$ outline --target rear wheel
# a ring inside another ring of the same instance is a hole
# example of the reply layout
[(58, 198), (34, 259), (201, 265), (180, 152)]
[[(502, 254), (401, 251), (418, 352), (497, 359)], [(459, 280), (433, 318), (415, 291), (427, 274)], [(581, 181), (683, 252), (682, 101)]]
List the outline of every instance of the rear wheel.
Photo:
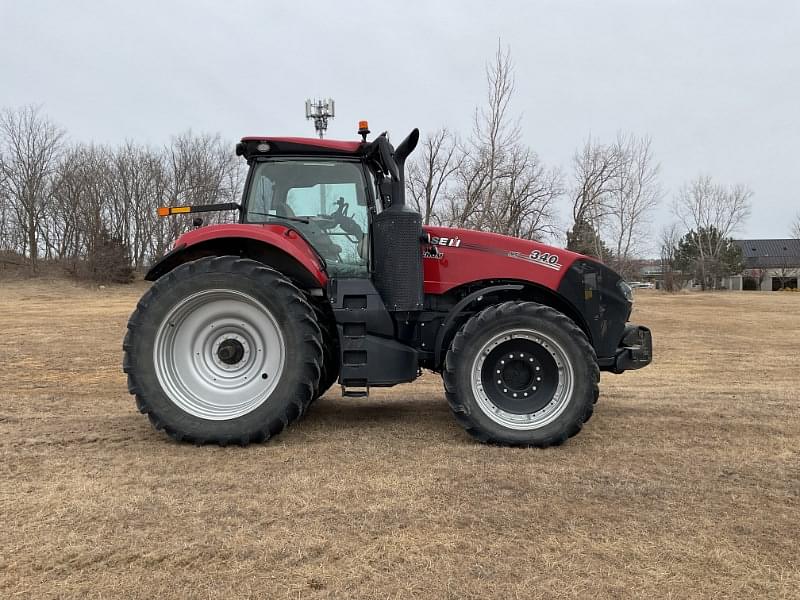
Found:
[(321, 335), (314, 312), (300, 291), (280, 273), (252, 260), (224, 256), (202, 259), (181, 265), (157, 281), (142, 298), (129, 321), (124, 347), (124, 369), (128, 376), (129, 391), (136, 396), (139, 411), (147, 414), (154, 425), (179, 440), (245, 444), (270, 438), (300, 416), (312, 399), (319, 381), (322, 356)]
[(340, 354), (338, 334), (333, 313), (329, 307), (318, 305), (313, 305), (322, 336), (323, 356), (319, 385), (314, 397), (314, 401), (325, 394), (334, 384), (338, 378), (340, 370)]
[(545, 447), (559, 444), (577, 433), (591, 416), (598, 389), (599, 371), (593, 349), (582, 330), (571, 320), (554, 309), (531, 302), (507, 302), (486, 309), (472, 317), (456, 335), (446, 356), (444, 376), (445, 390), (451, 407), (459, 423), (474, 437), (480, 441)]

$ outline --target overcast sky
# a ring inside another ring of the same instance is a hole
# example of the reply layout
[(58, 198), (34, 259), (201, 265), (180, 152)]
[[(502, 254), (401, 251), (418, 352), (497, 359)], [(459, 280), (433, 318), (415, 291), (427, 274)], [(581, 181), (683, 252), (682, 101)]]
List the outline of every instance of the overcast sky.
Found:
[[(313, 126), (304, 120), (304, 99), (310, 96), (333, 96), (338, 112), (328, 137), (355, 139), (358, 119), (369, 119), (373, 132), (389, 129), (397, 141), (416, 125), (426, 132), (443, 126), (468, 134), (472, 111), (485, 97), (484, 66), (501, 39), (511, 50), (517, 69), (513, 110), (521, 115), (525, 140), (548, 163), (569, 170), (571, 155), (588, 136), (611, 141), (618, 130), (652, 136), (668, 204), (680, 184), (703, 172), (724, 183), (745, 183), (754, 190), (753, 214), (740, 237), (787, 237), (790, 220), (800, 209), (800, 1), (732, 2), (670, 1), (434, 2), (168, 1), (104, 2), (0, 0), (0, 107), (38, 104), (76, 140), (114, 143), (128, 139), (159, 145), (183, 130), (219, 132), (232, 140), (247, 134), (313, 135)], [(658, 226), (671, 218), (666, 206), (656, 217)]]

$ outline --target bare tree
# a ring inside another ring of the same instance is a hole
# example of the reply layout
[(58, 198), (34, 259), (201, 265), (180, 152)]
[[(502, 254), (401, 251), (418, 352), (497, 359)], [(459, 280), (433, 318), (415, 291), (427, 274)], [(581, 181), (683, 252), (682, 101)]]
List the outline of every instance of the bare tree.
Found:
[(521, 136), (519, 121), (510, 121), (509, 108), (514, 89), (514, 68), (509, 49), (504, 50), (499, 42), (493, 60), (486, 65), (487, 105), (475, 109), (471, 136), (461, 149), (463, 157), (456, 173), (456, 189), (449, 202), (447, 221), (449, 225), (460, 227), (488, 228), (485, 216), (489, 210), (502, 172), (502, 168), (510, 148), (518, 144)]
[(619, 134), (614, 153), (619, 159), (620, 163), (610, 188), (605, 227), (601, 230), (613, 244), (612, 248), (613, 254), (611, 263), (616, 270), (624, 276), (630, 275), (631, 261), (641, 250), (647, 236), (650, 215), (661, 200), (661, 190), (658, 178), (660, 166), (654, 159), (651, 138)]
[(91, 145), (77, 145), (69, 148), (64, 152), (54, 174), (52, 189), (52, 200), (46, 214), (48, 218), (41, 220), (46, 226), (47, 234), (42, 236), (47, 248), (46, 255), (68, 260), (75, 272), (79, 261), (92, 254), (106, 233), (111, 233), (114, 223), (112, 207), (114, 201), (113, 176), (109, 164), (109, 156), (113, 153), (112, 149)]
[(456, 140), (446, 128), (442, 128), (426, 136), (421, 148), (409, 164), (406, 179), (408, 195), (423, 218), (423, 223), (427, 225), (432, 221), (440, 222), (439, 207), (442, 199), (447, 193), (453, 175), (460, 168), (464, 158), (463, 154), (459, 151)]
[(509, 113), (510, 103), (515, 88), (514, 67), (509, 48), (504, 51), (499, 41), (493, 61), (487, 66), (486, 77), (488, 88), (488, 104), (484, 107), (476, 109), (474, 116), (473, 135), (473, 146), (484, 155), (483, 165), (487, 173), (486, 182), (486, 195), (489, 200), (493, 199), (498, 180), (502, 175), (502, 171), (510, 150), (518, 146), (521, 136), (519, 119), (511, 120)]
[(794, 239), (800, 239), (800, 214), (798, 214), (793, 223), (791, 227), (791, 234)]
[(698, 237), (699, 267), (704, 287), (708, 276), (708, 266), (718, 264), (732, 234), (737, 231), (750, 215), (750, 200), (753, 193), (747, 186), (739, 184), (728, 186), (715, 184), (709, 176), (700, 176), (682, 187), (673, 205), (673, 212), (687, 230), (696, 232)]
[(611, 210), (611, 196), (618, 189), (620, 174), (625, 164), (622, 149), (619, 144), (602, 145), (589, 138), (581, 149), (574, 154), (573, 162), (572, 214), (573, 220), (572, 230), (567, 233), (567, 245), (570, 249), (595, 256), (603, 260), (607, 258), (608, 252), (601, 239), (600, 232), (606, 218)]
[(554, 235), (556, 222), (555, 203), (558, 197), (563, 193), (562, 176), (558, 169), (548, 169), (542, 164), (535, 153), (517, 144), (512, 150), (504, 168), (504, 175), (495, 189), (494, 197), (486, 214), (488, 228), (492, 231), (516, 237), (540, 240), (546, 235)]
[(54, 247), (57, 258), (69, 261), (74, 268), (84, 249), (83, 211), (86, 183), (82, 171), (87, 151), (85, 147), (77, 146), (67, 149), (57, 166), (52, 189), (52, 201), (48, 207), (47, 218), (50, 223), (51, 234), (47, 245)]
[(445, 224), (452, 227), (462, 227), (473, 226), (480, 221), (487, 192), (489, 174), (483, 154), (479, 151), (471, 151), (465, 148), (460, 148), (461, 155), (460, 164), (454, 175), (454, 183), (452, 192), (447, 195), (447, 203), (442, 219)]
[(497, 51), (485, 70), (488, 92), (486, 105), (475, 110), (472, 135), (460, 149), (461, 153), (453, 178), (453, 184), (447, 195), (447, 204), (443, 212), (442, 221), (451, 226), (479, 229), (534, 239), (539, 239), (554, 232), (555, 216), (555, 202), (562, 193), (562, 177), (558, 170), (545, 168), (536, 153), (522, 143), (520, 121), (511, 117), (510, 104), (514, 90), (514, 68), (509, 49), (505, 51), (499, 43)]
[(8, 250), (12, 250), (15, 245), (11, 239), (12, 234), (15, 228), (12, 222), (12, 212), (11, 203), (5, 183), (5, 178), (1, 169), (0, 171), (0, 251)]
[[(224, 143), (219, 135), (195, 135), (190, 131), (174, 137), (164, 151), (164, 184), (162, 202), (173, 205), (184, 204), (205, 204), (235, 201), (240, 191), (243, 180), (241, 162), (236, 159), (230, 149), (231, 145)], [(163, 253), (168, 243), (182, 233), (190, 225), (187, 221), (175, 219), (158, 221), (154, 235), (154, 243), (151, 259)], [(216, 215), (209, 213), (208, 220), (218, 222), (231, 218), (231, 214), (220, 214)]]
[(17, 225), (21, 230), (22, 246), (19, 250), (30, 257), (31, 270), (36, 273), (39, 254), (40, 219), (45, 211), (50, 182), (63, 146), (64, 132), (41, 114), (38, 107), (28, 106), (18, 109), (7, 109), (0, 112), (0, 171), (3, 188), (2, 195), (10, 201), (14, 211)]
[(669, 292), (677, 291), (680, 287), (681, 279), (680, 274), (676, 273), (675, 266), (676, 252), (681, 236), (678, 224), (673, 223), (662, 228), (660, 236), (660, 250), (661, 266), (664, 289)]

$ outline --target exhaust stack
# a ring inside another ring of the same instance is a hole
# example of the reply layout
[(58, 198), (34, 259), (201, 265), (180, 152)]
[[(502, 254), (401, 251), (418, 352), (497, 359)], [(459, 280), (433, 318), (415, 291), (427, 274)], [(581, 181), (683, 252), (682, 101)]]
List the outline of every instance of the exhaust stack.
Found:
[(405, 204), (405, 161), (418, 144), (420, 130), (414, 129), (394, 150), (385, 137), (376, 139), (378, 153), (391, 178), (390, 189), (391, 204), (373, 219), (373, 247), (375, 258), (374, 282), (388, 310), (396, 312), (405, 311), (420, 311), (423, 307), (423, 272), (420, 242), (422, 235), (422, 219), (419, 213)]

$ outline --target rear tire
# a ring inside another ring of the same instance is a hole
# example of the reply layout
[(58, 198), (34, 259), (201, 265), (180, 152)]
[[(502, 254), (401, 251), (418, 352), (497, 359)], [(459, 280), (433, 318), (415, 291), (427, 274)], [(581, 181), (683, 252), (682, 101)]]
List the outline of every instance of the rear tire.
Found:
[(599, 371), (594, 351), (585, 334), (573, 321), (554, 309), (531, 302), (506, 302), (488, 308), (470, 318), (454, 338), (446, 357), (443, 375), (446, 395), (455, 417), (468, 433), (480, 441), (513, 445), (546, 447), (560, 444), (577, 433), (591, 416), (598, 393)]
[(153, 425), (176, 439), (197, 443), (240, 444), (263, 441), (279, 433), (305, 411), (318, 386), (322, 359), (321, 333), (313, 310), (300, 290), (280, 273), (258, 262), (233, 256), (204, 258), (183, 264), (156, 281), (140, 300), (128, 323), (128, 330), (124, 343), (123, 369), (128, 375), (128, 387), (142, 413), (147, 414)]
[(321, 367), (321, 373), (318, 388), (312, 401), (313, 402), (326, 393), (335, 383), (339, 377), (340, 367), (340, 351), (338, 334), (334, 316), (329, 307), (327, 311), (325, 306), (313, 305), (322, 336), (323, 356)]

